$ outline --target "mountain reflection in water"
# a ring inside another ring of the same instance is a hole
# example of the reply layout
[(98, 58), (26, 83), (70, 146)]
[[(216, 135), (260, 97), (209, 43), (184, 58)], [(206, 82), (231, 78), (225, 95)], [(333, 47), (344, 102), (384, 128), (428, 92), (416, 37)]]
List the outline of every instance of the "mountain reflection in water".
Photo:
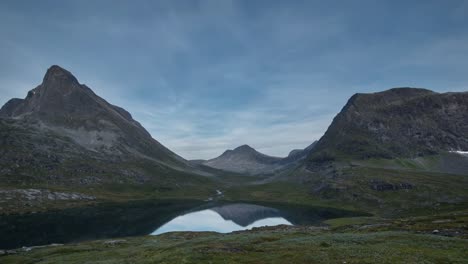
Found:
[(182, 215), (177, 217), (155, 230), (151, 235), (156, 235), (168, 232), (177, 231), (211, 231), (223, 233), (226, 233), (234, 231), (250, 229), (254, 227), (283, 225), (292, 225), (292, 223), (282, 217), (281, 211), (273, 208), (249, 204), (231, 204), (229, 205), (219, 206)]
[(325, 219), (363, 215), (362, 213), (323, 207), (313, 207), (300, 205), (271, 203), (257, 204), (216, 202), (208, 203), (192, 200), (147, 200), (122, 203), (100, 204), (100, 205), (42, 212), (6, 215), (0, 215), (0, 249), (6, 249), (55, 243), (65, 243), (110, 238), (156, 234), (172, 231), (204, 231), (227, 232), (261, 226), (272, 226), (282, 224), (291, 225), (320, 225)]

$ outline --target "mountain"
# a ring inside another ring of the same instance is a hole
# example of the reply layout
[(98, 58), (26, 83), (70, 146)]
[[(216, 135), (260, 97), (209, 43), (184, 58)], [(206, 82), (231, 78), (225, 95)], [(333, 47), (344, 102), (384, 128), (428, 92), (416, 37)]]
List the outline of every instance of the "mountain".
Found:
[(324, 135), (319, 141), (310, 155), (310, 160), (330, 160), (344, 158), (358, 159), (379, 158), (389, 158), (406, 157), (411, 158), (455, 150), (468, 150), (468, 92), (437, 93), (426, 89), (412, 88), (396, 88), (385, 91), (369, 94), (354, 94), (335, 118)]
[(215, 168), (227, 171), (231, 171), (240, 173), (257, 174), (268, 171), (273, 171), (277, 167), (277, 163), (281, 160), (281, 158), (273, 157), (263, 154), (257, 151), (251, 147), (247, 145), (243, 145), (238, 147), (233, 150), (228, 150), (218, 157), (213, 159), (208, 160), (202, 163), (204, 165)]
[(204, 161), (198, 160), (190, 161), (196, 164), (202, 164), (213, 168), (240, 173), (245, 173), (253, 175), (260, 174), (268, 174), (275, 173), (298, 164), (300, 160), (305, 159), (309, 153), (315, 146), (316, 142), (314, 142), (306, 148), (301, 150), (293, 150), (287, 157), (283, 158), (269, 156), (259, 152), (247, 145), (243, 145), (238, 147), (233, 150), (226, 150), (223, 154), (216, 158)]
[(25, 99), (11, 99), (0, 110), (0, 166), (1, 164), (0, 177), (8, 181), (44, 181), (62, 183), (77, 183), (84, 184), (110, 182), (128, 182), (139, 183), (153, 181), (164, 183), (162, 179), (178, 173), (196, 172), (198, 169), (165, 147), (156, 140), (125, 110), (108, 102), (94, 93), (90, 88), (81, 83), (68, 71), (55, 65), (48, 69), (40, 85), (28, 92)]
[(70, 137), (78, 144), (87, 149), (97, 151), (103, 151), (109, 154), (124, 154), (145, 155), (160, 160), (177, 163), (183, 160), (156, 141), (150, 135), (126, 110), (110, 104), (98, 96), (87, 86), (79, 83), (71, 73), (55, 65), (50, 67), (44, 77), (42, 84), (30, 91), (25, 99), (13, 99), (8, 102), (0, 110), (0, 117), (26, 120), (30, 122), (36, 122), (41, 126), (66, 135)]

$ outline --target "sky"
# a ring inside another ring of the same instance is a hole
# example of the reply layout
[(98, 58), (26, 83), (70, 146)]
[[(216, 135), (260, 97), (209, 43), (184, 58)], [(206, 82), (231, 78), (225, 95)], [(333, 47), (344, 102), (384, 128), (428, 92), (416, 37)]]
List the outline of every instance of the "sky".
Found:
[(29, 90), (40, 84), (48, 67), (55, 64), (64, 67), (106, 100), (127, 110), (161, 143), (186, 159), (206, 159), (216, 157), (228, 149), (247, 144), (268, 155), (285, 156), (293, 149), (305, 147), (321, 137), (335, 116), (354, 93), (376, 92), (395, 87), (424, 87), (438, 92), (468, 91), (468, 1), (460, 0), (385, 1), (381, 0), (337, 1), (214, 0), (124, 1), (113, 0), (47, 1), (2, 0), (0, 6), (0, 106), (13, 97), (24, 98)]

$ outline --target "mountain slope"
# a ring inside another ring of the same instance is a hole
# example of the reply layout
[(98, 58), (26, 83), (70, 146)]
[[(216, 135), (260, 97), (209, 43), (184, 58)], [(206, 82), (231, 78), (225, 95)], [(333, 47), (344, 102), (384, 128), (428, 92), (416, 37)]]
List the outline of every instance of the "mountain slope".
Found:
[(0, 177), (9, 182), (44, 182), (62, 184), (86, 184), (119, 183), (127, 182), (140, 184), (144, 182), (152, 182), (161, 186), (177, 184), (174, 176), (189, 177), (194, 174), (208, 174), (169, 150), (157, 141), (125, 110), (109, 103), (97, 95), (87, 86), (79, 83), (71, 73), (58, 66), (52, 66), (47, 71), (41, 84), (29, 92), (25, 99), (11, 99), (0, 110), (0, 134), (2, 139), (0, 143)]
[(468, 92), (452, 93), (436, 93), (426, 89), (406, 88), (396, 88), (385, 91), (371, 94), (356, 94), (352, 96), (342, 110), (334, 119), (332, 123), (309, 157), (313, 160), (325, 160), (343, 157), (363, 159), (374, 158), (415, 157), (439, 153), (452, 150), (468, 150)]

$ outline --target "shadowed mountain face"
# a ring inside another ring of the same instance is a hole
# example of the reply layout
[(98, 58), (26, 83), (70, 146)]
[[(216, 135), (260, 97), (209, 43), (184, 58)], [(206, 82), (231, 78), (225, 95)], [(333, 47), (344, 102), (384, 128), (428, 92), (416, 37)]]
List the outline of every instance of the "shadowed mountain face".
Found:
[(192, 162), (227, 171), (231, 171), (240, 173), (255, 174), (265, 174), (277, 172), (280, 170), (296, 165), (297, 162), (305, 158), (315, 145), (315, 142), (303, 150), (295, 150), (290, 153), (288, 157), (282, 158), (269, 156), (259, 152), (247, 145), (243, 145), (233, 150), (226, 150), (223, 154), (216, 158), (205, 161), (196, 160)]
[(28, 92), (26, 99), (11, 99), (0, 110), (1, 157), (0, 162), (3, 168), (0, 172), (0, 177), (11, 175), (23, 175), (34, 178), (48, 177), (48, 181), (66, 181), (79, 178), (89, 183), (100, 183), (103, 177), (115, 177), (120, 182), (128, 180), (141, 183), (175, 171), (183, 172), (196, 171), (196, 168), (152, 138), (148, 132), (126, 111), (105, 101), (84, 84), (80, 84), (70, 72), (58, 66), (52, 66), (47, 71), (40, 85)]
[(357, 94), (351, 97), (340, 113), (336, 116), (325, 134), (320, 140), (311, 154), (310, 158), (317, 161), (334, 159), (338, 157), (369, 158), (386, 158), (423, 156), (453, 150), (468, 150), (468, 92), (438, 94), (427, 89), (405, 88), (396, 88), (382, 92), (370, 94)]

